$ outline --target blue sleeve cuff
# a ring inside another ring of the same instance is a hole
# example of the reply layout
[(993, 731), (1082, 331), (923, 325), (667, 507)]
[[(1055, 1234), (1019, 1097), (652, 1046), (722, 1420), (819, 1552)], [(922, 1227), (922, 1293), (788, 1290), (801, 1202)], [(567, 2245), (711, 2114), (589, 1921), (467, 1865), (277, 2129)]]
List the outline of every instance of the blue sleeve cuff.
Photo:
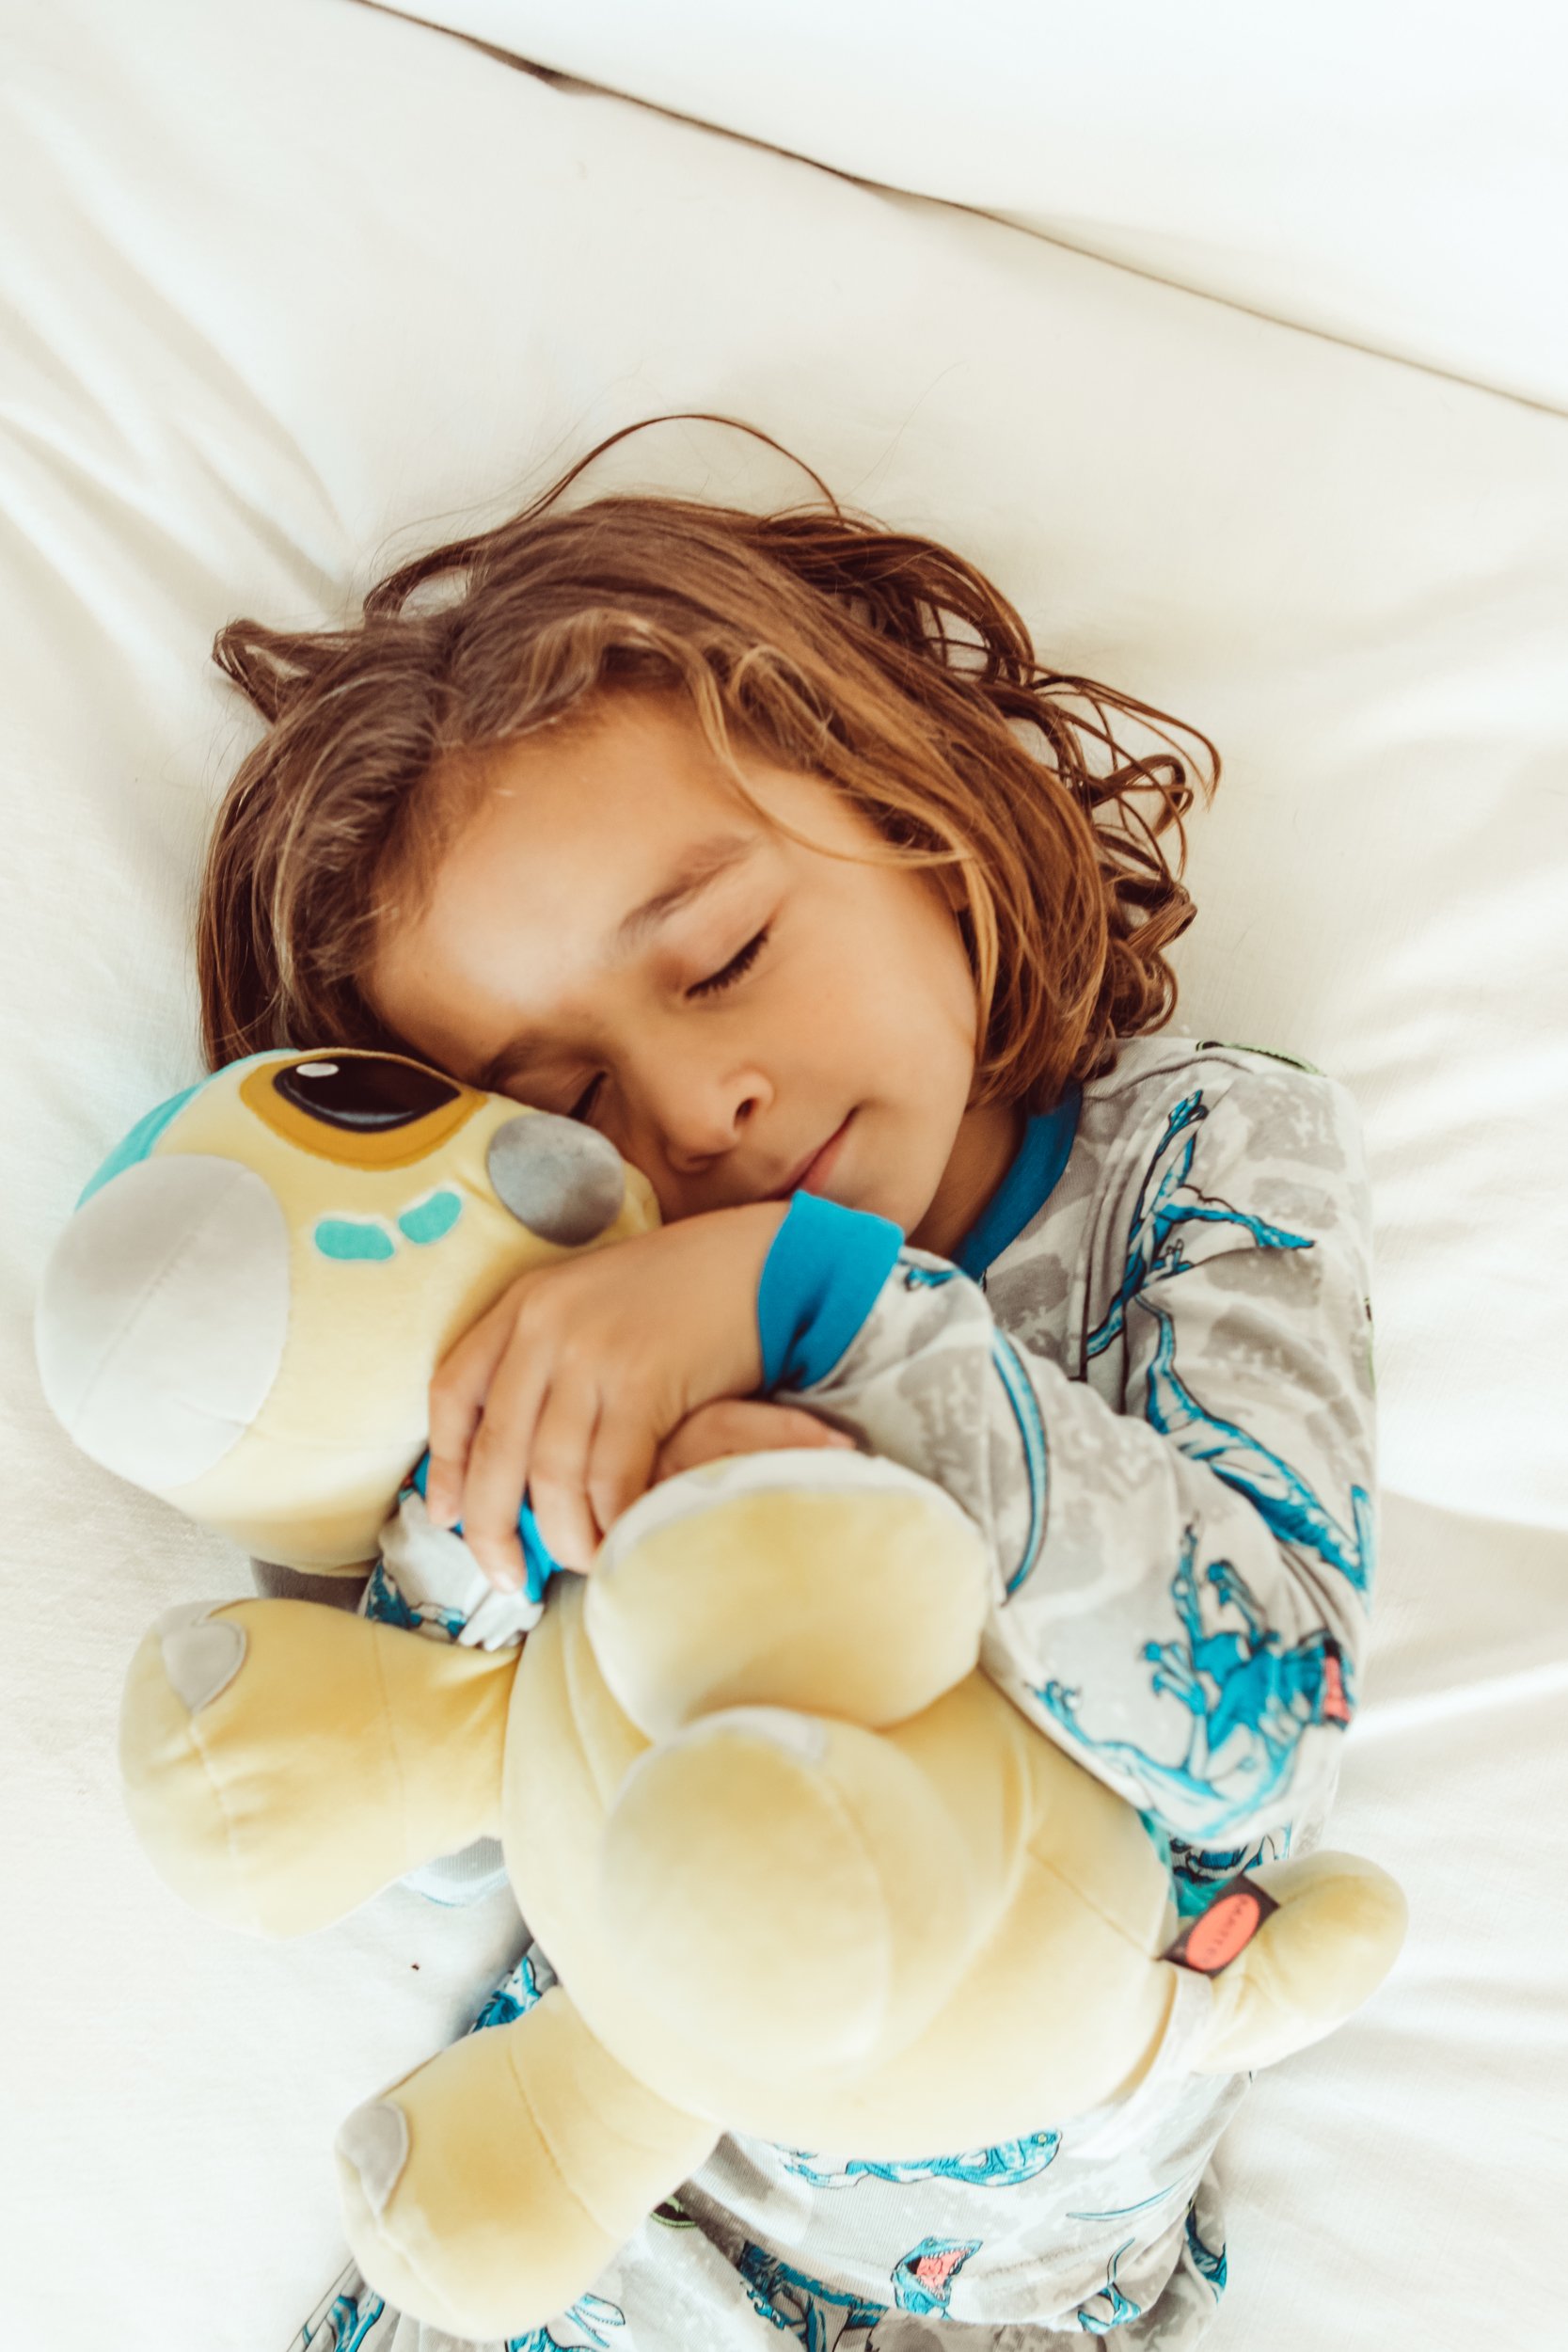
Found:
[(766, 1259), (758, 1287), (757, 1309), (766, 1393), (781, 1387), (799, 1391), (826, 1377), (860, 1331), (904, 1244), (905, 1234), (895, 1222), (873, 1213), (854, 1210), (808, 1192), (797, 1191)]

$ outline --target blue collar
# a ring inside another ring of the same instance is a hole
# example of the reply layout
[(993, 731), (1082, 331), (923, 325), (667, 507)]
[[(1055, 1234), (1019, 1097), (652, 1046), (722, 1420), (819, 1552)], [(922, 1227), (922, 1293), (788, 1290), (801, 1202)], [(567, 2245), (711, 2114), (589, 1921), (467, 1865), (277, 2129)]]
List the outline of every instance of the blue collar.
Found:
[(1013, 1242), (1044, 1204), (1065, 1170), (1075, 1137), (1083, 1088), (1074, 1080), (1052, 1111), (1031, 1117), (1019, 1150), (988, 1206), (951, 1256), (959, 1271), (974, 1279)]

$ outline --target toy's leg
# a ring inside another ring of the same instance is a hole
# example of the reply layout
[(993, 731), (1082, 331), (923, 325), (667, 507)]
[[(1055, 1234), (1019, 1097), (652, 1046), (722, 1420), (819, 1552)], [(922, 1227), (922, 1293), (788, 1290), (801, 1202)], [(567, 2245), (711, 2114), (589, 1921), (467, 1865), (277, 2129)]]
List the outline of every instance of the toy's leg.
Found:
[(594, 1561), (585, 1597), (586, 1629), (606, 1682), (632, 1722), (655, 1741), (717, 1708), (752, 1704), (799, 1708), (879, 1728), (917, 1713), (975, 1667), (988, 1596), (988, 1566), (982, 1538), (971, 1518), (934, 1483), (883, 1459), (818, 1449), (789, 1449), (708, 1463), (652, 1488), (616, 1521)]
[(267, 1599), (169, 1611), (141, 1643), (129, 1672), (121, 1708), (120, 1756), (132, 1820), (156, 1868), (179, 1895), (230, 1924), (276, 1935), (304, 1932), (340, 1917), (416, 1865), (482, 1835), (498, 1833), (507, 1710), (519, 1653), (461, 1649), (310, 1602)]
[[(1238, 1954), (1212, 1979), (1213, 2005), (1194, 2071), (1210, 2074), (1246, 2071), (1272, 2064), (1324, 2037), (1360, 2007), (1388, 1974), (1403, 1941), (1407, 1918), (1406, 1901), (1397, 1883), (1370, 1861), (1322, 1851), (1300, 1860), (1266, 1865), (1246, 1874), (1278, 1903)], [(1216, 1916), (1215, 1934), (1222, 1934), (1224, 1922)]]
[(885, 1737), (836, 1720), (763, 1708), (731, 1709), (705, 1719), (645, 1756), (627, 1777), (607, 1824), (600, 1871), (600, 1909), (619, 1963), (647, 2003), (687, 2037), (759, 2078), (787, 2081), (815, 2068), (862, 2070), (911, 2042), (945, 2001), (1007, 1902), (1032, 1820), (1012, 1712), (976, 1674), (909, 1724)]
[(507, 2339), (542, 2324), (579, 2296), (647, 2215), (708, 2157), (720, 2136), (713, 2121), (670, 2106), (621, 2067), (589, 2031), (559, 1984), (516, 2022), (463, 2039), (347, 2119), (338, 2137), (339, 2170), (349, 2245), (371, 2284), (407, 2313), (463, 2339)]

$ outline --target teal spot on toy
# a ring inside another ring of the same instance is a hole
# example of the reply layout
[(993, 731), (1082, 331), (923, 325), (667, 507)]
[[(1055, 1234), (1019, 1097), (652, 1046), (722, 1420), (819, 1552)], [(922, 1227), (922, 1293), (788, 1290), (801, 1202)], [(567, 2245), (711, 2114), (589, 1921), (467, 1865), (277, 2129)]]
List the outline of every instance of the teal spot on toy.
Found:
[(451, 1230), (461, 1215), (463, 1203), (460, 1194), (443, 1187), (404, 1211), (397, 1218), (398, 1228), (411, 1243), (423, 1246), (436, 1242)]
[(79, 1197), (76, 1206), (80, 1207), (112, 1179), (147, 1157), (159, 1136), (180, 1111), (209, 1081), (204, 1079), (171, 1097), (143, 1116), (98, 1168)]
[(321, 1253), (335, 1260), (373, 1262), (390, 1260), (395, 1254), (395, 1241), (382, 1225), (367, 1220), (329, 1217), (319, 1220), (314, 1230), (315, 1246)]

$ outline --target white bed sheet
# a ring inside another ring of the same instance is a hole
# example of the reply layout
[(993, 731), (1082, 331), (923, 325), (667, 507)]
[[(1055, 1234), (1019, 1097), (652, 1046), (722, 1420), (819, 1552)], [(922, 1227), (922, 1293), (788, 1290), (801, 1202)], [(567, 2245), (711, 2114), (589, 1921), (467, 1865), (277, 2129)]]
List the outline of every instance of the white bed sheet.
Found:
[[(1385, 1535), (1378, 1638), (1335, 1834), (1395, 1869), (1412, 1893), (1413, 1937), (1395, 1978), (1339, 2037), (1263, 2077), (1227, 2144), (1231, 2275), (1215, 2352), (1361, 2344), (1456, 2352), (1504, 2328), (1530, 2345), (1568, 2344), (1544, 2250), (1558, 2233), (1568, 2090), (1559, 1883), (1568, 1629), (1561, 1381), (1568, 1038), (1562, 982), (1568, 426), (1542, 410), (1254, 317), (937, 203), (886, 194), (610, 98), (555, 88), (428, 29), (339, 0), (277, 0), (263, 12), (142, 0), (134, 12), (5, 3), (0, 209), (25, 231), (0, 246), (0, 594), (8, 903), (0, 942), (8, 1082), (0, 1295), (9, 1639), (0, 1648), (0, 1782), (10, 1799), (11, 1863), (1, 1959), (0, 2341), (37, 2352), (279, 2352), (341, 2260), (329, 2143), (340, 2115), (461, 2026), (514, 1933), (506, 1900), (452, 1915), (396, 1890), (305, 1944), (258, 1947), (187, 1915), (153, 1883), (120, 1818), (113, 1741), (119, 1678), (145, 1623), (172, 1600), (245, 1588), (243, 1565), (71, 1454), (38, 1396), (27, 1323), (39, 1265), (82, 1180), (136, 1113), (198, 1072), (186, 933), (209, 813), (252, 729), (205, 661), (213, 630), (233, 613), (328, 621), (392, 556), (510, 508), (619, 423), (684, 406), (746, 417), (797, 449), (852, 502), (955, 542), (993, 574), (1061, 668), (1107, 677), (1209, 729), (1227, 768), (1192, 861), (1201, 919), (1181, 948), (1184, 1028), (1303, 1052), (1348, 1080), (1362, 1104), (1377, 1200)], [(765, 505), (810, 494), (783, 461), (716, 427), (669, 426), (621, 446), (582, 488), (664, 485)]]

